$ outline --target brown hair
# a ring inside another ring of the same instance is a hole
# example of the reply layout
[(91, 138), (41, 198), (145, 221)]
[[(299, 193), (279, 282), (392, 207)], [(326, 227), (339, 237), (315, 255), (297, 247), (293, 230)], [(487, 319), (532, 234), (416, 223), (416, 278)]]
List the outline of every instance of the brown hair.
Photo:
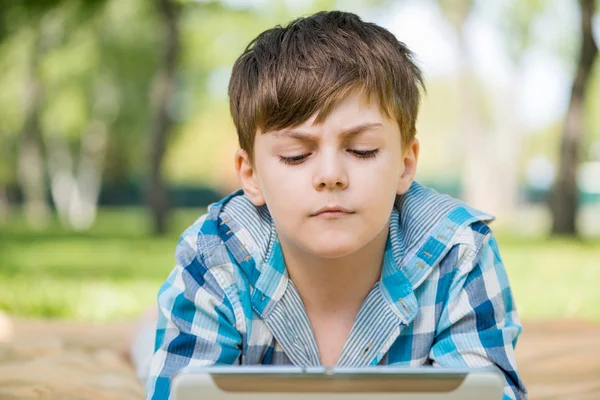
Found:
[(252, 41), (234, 64), (229, 86), (230, 109), (238, 134), (240, 147), (247, 151), (252, 161), (254, 140), (257, 129), (267, 132), (300, 125), (318, 110), (316, 123), (321, 123), (338, 102), (354, 90), (360, 90), (372, 101), (377, 100), (384, 116), (397, 119), (401, 133), (403, 146), (409, 144), (417, 133), (415, 127), (420, 99), (419, 87), (424, 87), (421, 71), (415, 64), (412, 52), (389, 31), (375, 24), (363, 22), (357, 15), (345, 12), (333, 11), (317, 13), (307, 17), (294, 20), (285, 27), (277, 26), (262, 33)]

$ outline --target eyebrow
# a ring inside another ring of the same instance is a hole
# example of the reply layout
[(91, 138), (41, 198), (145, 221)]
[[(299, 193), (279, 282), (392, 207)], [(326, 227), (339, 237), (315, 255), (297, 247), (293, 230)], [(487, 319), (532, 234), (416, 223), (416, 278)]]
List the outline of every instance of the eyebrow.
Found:
[[(354, 126), (341, 132), (339, 136), (346, 140), (350, 138), (361, 134), (365, 132), (370, 131), (376, 130), (384, 126), (383, 124), (376, 122), (370, 122)], [(274, 132), (273, 135), (279, 138), (282, 137), (289, 137), (300, 141), (307, 142), (313, 142), (317, 141), (319, 136), (304, 132), (292, 130), (282, 130), (284, 131)]]

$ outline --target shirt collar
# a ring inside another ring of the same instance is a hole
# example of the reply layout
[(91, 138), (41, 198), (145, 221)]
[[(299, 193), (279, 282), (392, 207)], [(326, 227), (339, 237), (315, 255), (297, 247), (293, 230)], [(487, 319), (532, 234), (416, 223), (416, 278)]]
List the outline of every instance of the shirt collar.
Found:
[[(408, 192), (397, 197), (390, 215), (389, 233), (385, 252), (380, 285), (385, 298), (404, 321), (410, 321), (416, 316), (418, 305), (413, 292), (426, 278), (433, 268), (449, 250), (455, 238), (460, 231), (476, 220), (488, 221), (493, 220), (492, 216), (476, 210), (453, 198), (413, 182)], [(288, 277), (274, 223), (266, 206), (255, 207), (240, 189), (209, 208), (209, 214), (219, 222), (219, 233), (254, 288), (251, 305), (261, 316), (265, 317), (284, 294), (288, 284)]]

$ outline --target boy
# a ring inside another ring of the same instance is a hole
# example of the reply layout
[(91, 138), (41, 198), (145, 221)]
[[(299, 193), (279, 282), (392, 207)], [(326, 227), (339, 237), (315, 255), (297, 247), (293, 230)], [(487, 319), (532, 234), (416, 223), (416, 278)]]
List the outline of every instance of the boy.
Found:
[(322, 12), (261, 33), (234, 64), (229, 89), (230, 105), (241, 148), (235, 155), (235, 166), (243, 188), (215, 204), (182, 235), (176, 250), (177, 265), (160, 290), (156, 350), (150, 368), (146, 394), (153, 399), (168, 398), (170, 377), (185, 365), (240, 364), (270, 364), (319, 365), (355, 367), (377, 365), (468, 367), (497, 366), (505, 375), (505, 398), (524, 398), (527, 393), (515, 367), (514, 347), (521, 328), (495, 238), (485, 223), (493, 218), (413, 182), (419, 153), (415, 129), (422, 78), (409, 50), (384, 28), (360, 20), (356, 15), (340, 12)]

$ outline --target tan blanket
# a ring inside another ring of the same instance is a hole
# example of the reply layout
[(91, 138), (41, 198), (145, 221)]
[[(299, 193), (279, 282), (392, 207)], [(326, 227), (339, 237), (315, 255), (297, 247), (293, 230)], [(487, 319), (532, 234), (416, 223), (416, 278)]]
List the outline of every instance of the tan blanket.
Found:
[[(134, 323), (114, 323), (101, 325), (50, 321), (14, 320), (14, 322), (13, 334), (0, 345), (0, 399), (25, 399), (138, 400), (144, 398), (143, 391), (136, 378), (131, 367), (122, 355), (124, 343), (131, 337)], [(530, 392), (530, 399), (561, 399), (600, 400), (600, 326), (579, 321), (525, 322), (525, 331), (518, 344), (517, 351), (518, 366)], [(2, 340), (2, 324), (0, 320), (0, 340)]]

